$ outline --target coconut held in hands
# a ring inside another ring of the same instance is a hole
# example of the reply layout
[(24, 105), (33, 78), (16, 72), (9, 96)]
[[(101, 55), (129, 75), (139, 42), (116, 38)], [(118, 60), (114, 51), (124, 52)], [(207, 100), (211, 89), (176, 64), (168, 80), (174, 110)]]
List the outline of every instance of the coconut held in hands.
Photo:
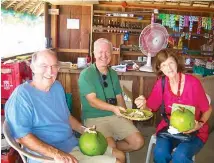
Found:
[(190, 110), (186, 109), (183, 107), (180, 108), (176, 110), (171, 114), (170, 121), (170, 125), (177, 129), (179, 132), (183, 132), (193, 129), (195, 125), (195, 116)]

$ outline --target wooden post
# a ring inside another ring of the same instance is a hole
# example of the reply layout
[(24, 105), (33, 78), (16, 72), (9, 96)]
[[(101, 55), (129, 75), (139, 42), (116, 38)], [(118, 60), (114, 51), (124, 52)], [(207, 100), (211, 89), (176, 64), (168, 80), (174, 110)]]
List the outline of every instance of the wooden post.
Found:
[[(58, 46), (58, 33), (57, 35), (58, 31), (58, 22), (57, 24), (58, 20), (58, 15), (51, 15), (51, 31), (52, 45), (53, 48), (57, 48)], [(58, 6), (54, 5), (52, 5), (51, 8), (54, 9), (58, 9)]]
[(44, 4), (44, 12), (45, 26), (45, 36), (46, 38), (50, 38), (50, 17), (48, 13), (48, 4), (46, 1)]
[(51, 32), (51, 28), (50, 23), (51, 25), (51, 20), (50, 16), (48, 12), (49, 6), (47, 2), (45, 2), (44, 5), (44, 12), (45, 26), (45, 37), (46, 41), (45, 39), (46, 43), (46, 48), (48, 48), (52, 47)]

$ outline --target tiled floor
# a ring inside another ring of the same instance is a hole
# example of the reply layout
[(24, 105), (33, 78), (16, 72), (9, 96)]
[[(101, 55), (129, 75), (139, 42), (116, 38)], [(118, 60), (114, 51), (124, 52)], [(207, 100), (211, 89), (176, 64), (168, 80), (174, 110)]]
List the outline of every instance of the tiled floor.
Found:
[[(130, 153), (130, 157), (131, 163), (145, 163), (148, 146), (150, 139), (151, 135), (156, 132), (154, 127), (143, 127), (141, 130), (142, 134), (143, 133), (145, 140), (145, 145), (141, 150), (133, 152)], [(214, 130), (209, 136), (209, 138), (207, 142), (203, 148), (196, 156), (196, 163), (213, 163), (214, 161)], [(151, 160), (150, 158), (151, 162), (152, 162), (152, 157)]]

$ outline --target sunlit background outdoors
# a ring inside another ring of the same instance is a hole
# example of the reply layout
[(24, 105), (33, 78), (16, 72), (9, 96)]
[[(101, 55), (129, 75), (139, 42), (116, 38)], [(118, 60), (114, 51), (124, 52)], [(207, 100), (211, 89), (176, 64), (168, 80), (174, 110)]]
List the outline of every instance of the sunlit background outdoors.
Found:
[(44, 16), (36, 16), (31, 14), (25, 13), (16, 12), (13, 10), (6, 10), (3, 8), (1, 8), (1, 35), (0, 39), (1, 51), (1, 58), (32, 52), (40, 50), (45, 48), (45, 35), (44, 20)]

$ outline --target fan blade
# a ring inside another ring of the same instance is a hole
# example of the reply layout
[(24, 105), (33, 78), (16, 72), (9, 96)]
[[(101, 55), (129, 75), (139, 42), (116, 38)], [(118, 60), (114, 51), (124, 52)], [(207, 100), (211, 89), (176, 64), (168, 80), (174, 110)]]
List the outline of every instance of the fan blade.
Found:
[(155, 23), (153, 25), (149, 25), (142, 30), (139, 40), (139, 43), (141, 51), (145, 54), (148, 55), (148, 53), (150, 53), (152, 57), (153, 56), (159, 51), (166, 47), (168, 42), (168, 38), (169, 36), (167, 31), (166, 28), (159, 24)]

